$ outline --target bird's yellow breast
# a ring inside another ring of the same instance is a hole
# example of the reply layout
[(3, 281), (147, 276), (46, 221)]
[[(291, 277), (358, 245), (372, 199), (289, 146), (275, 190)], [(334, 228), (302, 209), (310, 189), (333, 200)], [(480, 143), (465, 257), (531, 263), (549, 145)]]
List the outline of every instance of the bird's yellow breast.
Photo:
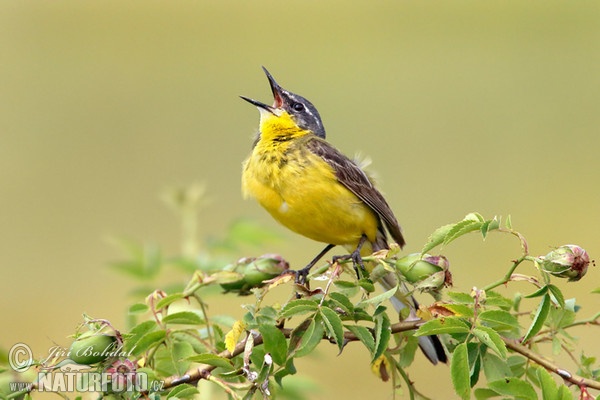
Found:
[(251, 155), (244, 163), (242, 181), (243, 194), (247, 197), (253, 197), (278, 221), (288, 228), (302, 235), (317, 241), (338, 245), (356, 245), (364, 233), (370, 241), (374, 241), (377, 233), (378, 219), (374, 212), (357, 197), (337, 180), (334, 170), (329, 164), (306, 148), (303, 144), (310, 139), (310, 135), (298, 135), (292, 139), (280, 140), (268, 140), (263, 136), (255, 146)]

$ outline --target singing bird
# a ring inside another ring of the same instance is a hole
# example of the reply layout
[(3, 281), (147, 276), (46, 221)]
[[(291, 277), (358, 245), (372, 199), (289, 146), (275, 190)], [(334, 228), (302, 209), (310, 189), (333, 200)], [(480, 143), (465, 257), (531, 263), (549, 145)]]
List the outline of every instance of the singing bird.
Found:
[[(325, 129), (318, 111), (310, 101), (281, 87), (263, 66), (275, 100), (271, 106), (247, 97), (240, 97), (257, 107), (260, 113), (260, 127), (251, 154), (243, 164), (242, 187), (244, 197), (254, 197), (280, 224), (308, 238), (328, 244), (307, 266), (297, 272), (297, 278), (303, 283), (311, 267), (332, 248), (339, 245), (345, 247), (351, 254), (336, 258), (351, 258), (355, 267), (365, 268), (361, 256), (369, 255), (376, 251), (389, 248), (386, 231), (399, 246), (404, 246), (405, 242), (400, 226), (389, 205), (368, 176), (359, 166), (326, 141)], [(447, 361), (445, 350), (436, 336), (419, 337), (419, 345), (429, 360), (434, 364)], [(397, 311), (409, 306), (413, 317), (418, 305), (412, 296), (408, 297), (400, 290), (391, 300)], [(379, 281), (385, 288), (390, 289), (397, 286), (397, 279), (391, 272)]]

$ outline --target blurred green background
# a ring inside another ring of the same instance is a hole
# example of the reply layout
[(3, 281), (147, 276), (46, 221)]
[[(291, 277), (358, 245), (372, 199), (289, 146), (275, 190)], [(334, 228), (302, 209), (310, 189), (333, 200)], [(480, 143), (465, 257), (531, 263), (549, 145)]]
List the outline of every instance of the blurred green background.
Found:
[[(245, 95), (270, 103), (270, 89), (259, 66), (265, 65), (283, 86), (309, 98), (320, 110), (331, 142), (350, 156), (358, 151), (371, 157), (381, 186), (406, 233), (409, 252), (418, 251), (430, 232), (471, 212), (512, 215), (513, 225), (528, 237), (533, 255), (545, 254), (554, 246), (575, 242), (587, 249), (593, 259), (600, 253), (597, 230), (600, 219), (599, 131), (600, 119), (600, 4), (596, 2), (395, 2), (250, 2), (4, 1), (0, 3), (0, 257), (3, 329), (0, 346), (7, 348), (17, 342), (26, 342), (41, 356), (54, 344), (67, 345), (83, 311), (124, 327), (131, 282), (106, 267), (121, 255), (104, 240), (108, 236), (124, 236), (160, 244), (168, 252), (177, 252), (180, 238), (177, 220), (158, 198), (165, 187), (205, 181), (212, 201), (201, 217), (201, 235), (219, 237), (236, 217), (250, 217), (280, 233), (284, 240), (261, 250), (281, 253), (296, 266), (302, 266), (322, 246), (283, 230), (253, 201), (243, 201), (240, 194), (240, 164), (249, 152), (259, 113), (236, 96)], [(315, 398), (390, 398), (390, 388), (370, 373), (366, 351), (351, 345), (337, 358), (334, 347), (300, 366), (300, 373), (316, 378), (322, 386)], [(475, 236), (447, 248), (457, 289), (467, 290), (501, 276), (520, 251), (516, 240), (492, 234), (485, 243)], [(410, 372), (419, 387), (435, 398), (450, 398), (448, 367), (431, 367), (421, 356)], [(598, 300), (587, 293), (598, 284), (598, 270), (593, 268), (581, 283), (562, 285), (565, 294), (589, 305), (581, 311), (589, 316)], [(241, 318), (238, 297), (228, 296), (221, 301)], [(590, 330), (582, 330), (583, 343), (591, 343)]]

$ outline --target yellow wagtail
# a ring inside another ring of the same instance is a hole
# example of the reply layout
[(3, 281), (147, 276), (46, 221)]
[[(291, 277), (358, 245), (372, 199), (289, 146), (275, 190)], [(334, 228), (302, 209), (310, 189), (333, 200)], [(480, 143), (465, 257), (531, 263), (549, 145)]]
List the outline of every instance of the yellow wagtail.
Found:
[[(273, 106), (242, 96), (245, 100), (256, 106), (260, 112), (260, 127), (251, 155), (243, 164), (242, 186), (244, 197), (254, 197), (275, 219), (288, 228), (302, 235), (327, 245), (306, 267), (296, 272), (298, 281), (304, 283), (310, 268), (332, 248), (337, 245), (344, 246), (351, 254), (334, 258), (351, 258), (358, 273), (357, 265), (364, 269), (361, 255), (368, 255), (375, 251), (388, 248), (386, 229), (397, 244), (402, 247), (405, 243), (399, 224), (389, 205), (362, 169), (325, 140), (325, 130), (318, 111), (308, 100), (281, 87), (264, 67), (274, 98)], [(437, 336), (419, 337), (420, 347), (432, 363), (446, 362), (447, 357)], [(401, 291), (391, 300), (397, 311), (409, 305), (412, 318), (418, 305), (412, 296), (408, 298)], [(396, 277), (390, 272), (379, 282), (388, 289), (397, 286)]]

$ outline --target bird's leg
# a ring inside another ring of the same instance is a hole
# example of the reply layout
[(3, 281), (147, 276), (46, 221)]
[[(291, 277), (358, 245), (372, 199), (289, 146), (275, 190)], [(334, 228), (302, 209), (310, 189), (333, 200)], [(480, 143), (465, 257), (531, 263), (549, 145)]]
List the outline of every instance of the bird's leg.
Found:
[(303, 285), (306, 283), (306, 279), (309, 272), (312, 267), (330, 250), (336, 246), (333, 244), (328, 244), (307, 266), (299, 270), (295, 271), (295, 282)]
[(351, 253), (347, 255), (335, 256), (333, 258), (333, 263), (337, 262), (341, 260), (346, 260), (351, 259), (358, 279), (360, 279), (359, 266), (362, 271), (365, 271), (365, 267), (362, 258), (361, 254), (361, 250), (364, 244), (367, 239), (366, 235), (363, 234), (360, 239), (355, 250)]

